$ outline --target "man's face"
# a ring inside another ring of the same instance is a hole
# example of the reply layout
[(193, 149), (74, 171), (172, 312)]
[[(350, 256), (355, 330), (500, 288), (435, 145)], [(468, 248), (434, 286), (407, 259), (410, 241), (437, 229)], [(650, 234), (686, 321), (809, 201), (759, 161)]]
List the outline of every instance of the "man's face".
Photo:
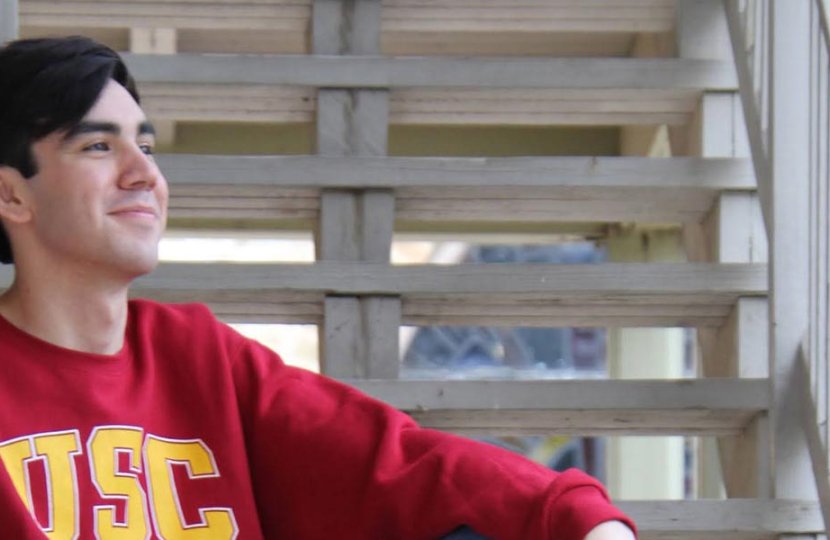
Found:
[(151, 271), (157, 263), (159, 241), (166, 222), (168, 187), (152, 156), (154, 141), (152, 129), (143, 112), (126, 90), (114, 81), (109, 81), (94, 105), (78, 126), (66, 132), (54, 132), (32, 146), (38, 173), (28, 180), (31, 189), (33, 237), (38, 246), (58, 261), (76, 265), (94, 273), (111, 271), (116, 275), (131, 278)]

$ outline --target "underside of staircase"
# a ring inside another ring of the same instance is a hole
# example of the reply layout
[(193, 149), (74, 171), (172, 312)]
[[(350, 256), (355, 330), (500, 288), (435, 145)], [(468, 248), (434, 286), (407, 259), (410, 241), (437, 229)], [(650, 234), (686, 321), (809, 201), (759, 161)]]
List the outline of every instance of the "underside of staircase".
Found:
[[(134, 295), (169, 301), (201, 301), (227, 322), (319, 325), (322, 370), (409, 412), (424, 425), (471, 435), (687, 436), (716, 440), (723, 499), (618, 501), (639, 524), (642, 539), (722, 539), (813, 538), (825, 532), (800, 414), (792, 416), (787, 366), (776, 361), (802, 332), (787, 314), (796, 304), (770, 300), (798, 297), (787, 285), (797, 275), (768, 261), (801, 256), (791, 246), (786, 189), (758, 176), (758, 158), (740, 65), (733, 50), (737, 3), (706, 0), (371, 0), (127, 1), (0, 0), (0, 39), (85, 33), (126, 52), (147, 112), (157, 126), (162, 153), (157, 159), (171, 186), (170, 228), (183, 231), (233, 231), (238, 235), (313, 233), (318, 257), (314, 264), (167, 263), (135, 284)], [(526, 327), (693, 328), (698, 368), (694, 378), (526, 380), (412, 380), (401, 377), (399, 327), (432, 325)], [(389, 256), (392, 240), (400, 237), (522, 242), (548, 238), (648, 242), (655, 230), (676, 240), (678, 253), (579, 265), (519, 264), (392, 265)], [(11, 271), (0, 268), (0, 287), (11, 282)]]

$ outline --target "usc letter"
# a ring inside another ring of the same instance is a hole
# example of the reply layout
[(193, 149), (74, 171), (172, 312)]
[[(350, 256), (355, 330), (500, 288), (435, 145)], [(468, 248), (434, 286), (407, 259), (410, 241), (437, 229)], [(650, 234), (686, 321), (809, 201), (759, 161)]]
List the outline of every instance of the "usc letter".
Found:
[(10, 441), (0, 446), (0, 456), (19, 495), (29, 510), (34, 516), (34, 511), (28, 474), (28, 463), (34, 460), (43, 460), (46, 470), (46, 492), (48, 496), (48, 524), (41, 524), (42, 530), (50, 540), (78, 539), (79, 529), (77, 490), (77, 479), (74, 464), (74, 456), (80, 454), (80, 437), (76, 430), (62, 432), (46, 433)]
[[(138, 478), (142, 470), (141, 457), (141, 449), (143, 438), (142, 429), (133, 427), (99, 427), (94, 430), (88, 442), (90, 467), (93, 482), (102, 498), (121, 499), (126, 501), (126, 515), (120, 523), (116, 518), (115, 504), (94, 507), (96, 535), (100, 540), (144, 540), (149, 537), (146, 503), (146, 498)], [(119, 471), (118, 458), (120, 453), (127, 453), (129, 457), (129, 472)]]
[[(180, 510), (181, 506), (170, 464), (185, 465), (189, 479), (219, 477), (219, 471), (210, 449), (201, 440), (173, 440), (144, 434), (142, 428), (126, 426), (102, 426), (94, 429), (87, 442), (91, 481), (102, 498), (114, 502), (93, 507), (95, 537), (101, 540), (145, 540), (150, 537), (151, 529), (149, 518), (152, 514), (157, 536), (166, 540), (235, 540), (239, 533), (233, 510), (229, 508), (199, 508), (200, 522), (186, 523)], [(0, 457), (19, 496), (34, 517), (35, 512), (29, 468), (30, 462), (43, 461), (46, 486), (38, 491), (46, 494), (48, 523), (40, 525), (49, 540), (76, 540), (80, 533), (78, 480), (74, 462), (76, 456), (82, 454), (79, 431), (72, 430), (21, 437), (0, 443)], [(148, 512), (148, 498), (142, 486), (141, 476), (146, 480), (152, 512)], [(116, 501), (122, 501), (125, 509), (123, 516), (117, 513)], [(121, 455), (129, 456), (128, 467), (121, 467)], [(144, 458), (142, 463), (142, 442)]]
[(218, 470), (211, 452), (203, 442), (198, 440), (172, 440), (148, 435), (145, 444), (145, 458), (147, 465), (148, 484), (150, 488), (154, 518), (159, 535), (165, 539), (224, 540), (230, 540), (236, 538), (238, 532), (232, 509), (200, 509), (201, 523), (185, 525), (183, 516), (178, 515), (179, 503), (169, 464), (174, 463), (186, 465), (189, 479), (218, 476)]

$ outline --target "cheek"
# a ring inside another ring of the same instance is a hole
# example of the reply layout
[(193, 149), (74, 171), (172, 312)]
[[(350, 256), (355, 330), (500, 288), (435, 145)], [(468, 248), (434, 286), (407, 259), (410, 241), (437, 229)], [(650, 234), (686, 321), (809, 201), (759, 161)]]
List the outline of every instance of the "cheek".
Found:
[(162, 209), (166, 210), (168, 205), (169, 199), (169, 187), (166, 181), (162, 175), (155, 188), (157, 199)]

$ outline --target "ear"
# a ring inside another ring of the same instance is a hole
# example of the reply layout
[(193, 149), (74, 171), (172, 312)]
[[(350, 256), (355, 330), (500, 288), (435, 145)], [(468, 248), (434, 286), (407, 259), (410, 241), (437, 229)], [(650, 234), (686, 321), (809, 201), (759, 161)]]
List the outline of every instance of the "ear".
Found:
[(31, 219), (32, 213), (28, 203), (28, 186), (25, 178), (21, 175), (17, 169), (4, 165), (0, 165), (0, 219), (12, 223), (24, 223)]

